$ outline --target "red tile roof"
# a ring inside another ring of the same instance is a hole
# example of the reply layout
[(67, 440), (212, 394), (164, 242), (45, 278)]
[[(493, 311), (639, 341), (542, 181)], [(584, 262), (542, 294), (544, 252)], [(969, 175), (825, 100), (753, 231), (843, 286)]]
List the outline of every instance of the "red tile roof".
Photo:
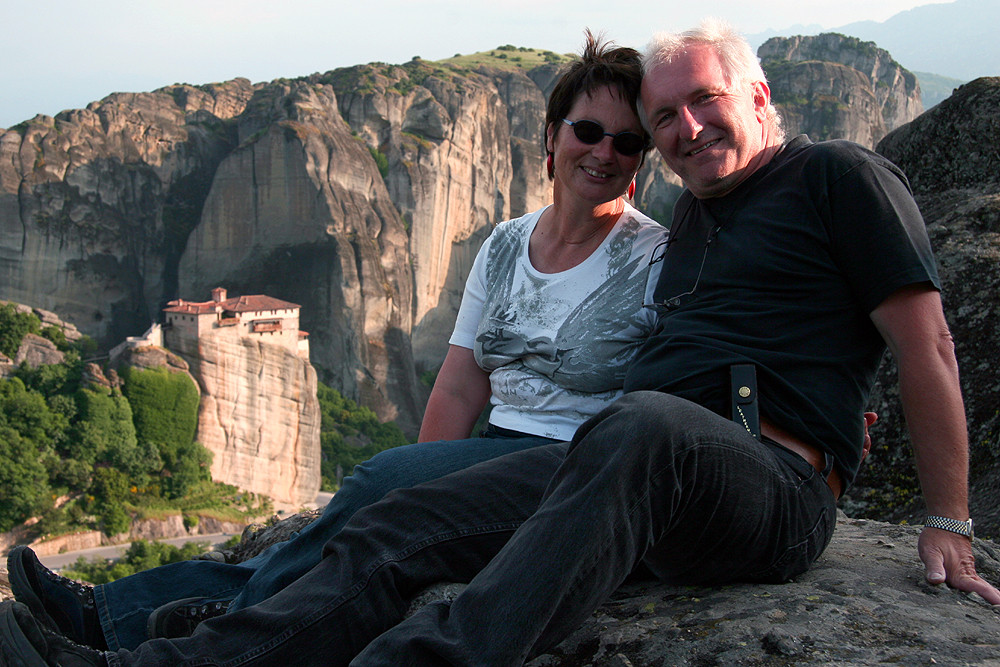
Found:
[(163, 312), (170, 312), (188, 314), (210, 314), (216, 312), (217, 307), (230, 312), (256, 312), (277, 310), (300, 309), (300, 305), (264, 295), (247, 295), (224, 300), (220, 302), (211, 301), (203, 302), (193, 302), (182, 300), (170, 301)]

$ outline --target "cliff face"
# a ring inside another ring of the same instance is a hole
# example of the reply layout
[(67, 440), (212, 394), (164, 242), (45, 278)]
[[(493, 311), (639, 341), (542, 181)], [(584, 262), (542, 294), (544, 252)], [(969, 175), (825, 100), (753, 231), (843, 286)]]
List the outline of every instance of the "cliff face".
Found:
[(308, 362), (281, 346), (246, 337), (222, 334), (206, 335), (195, 341), (185, 338), (171, 339), (168, 333), (167, 346), (186, 362), (201, 391), (196, 440), (213, 452), (212, 477), (241, 488), (270, 496), (278, 503), (300, 506), (314, 501), (320, 485), (320, 410), (318, 401), (316, 372)]
[[(527, 72), (482, 68), (472, 71), (414, 61), (403, 66), (374, 64), (252, 86), (245, 79), (203, 86), (174, 86), (144, 94), (111, 96), (82, 110), (29, 120), (0, 137), (0, 295), (55, 310), (108, 347), (145, 330), (168, 300), (202, 294), (221, 284), (235, 293), (264, 293), (302, 305), (302, 328), (311, 334), (312, 359), (332, 386), (415, 434), (427, 392), (416, 374), (440, 366), (472, 259), (495, 223), (546, 204), (551, 188), (544, 174), (542, 128), (546, 95), (559, 74), (556, 65), (544, 65)], [(640, 178), (640, 192), (665, 213), (680, 187), (659, 165)]]
[(832, 33), (814, 36), (773, 37), (759, 47), (758, 54), (769, 80), (774, 100), (785, 121), (786, 131), (791, 135), (805, 132), (814, 140), (837, 138), (848, 139), (871, 148), (888, 132), (914, 119), (923, 112), (919, 86), (916, 77), (893, 60), (889, 53), (872, 43)]
[(243, 109), (252, 89), (246, 80), (237, 80), (224, 86), (206, 86), (199, 89), (182, 86), (144, 94), (115, 94), (82, 110), (65, 112), (57, 118), (40, 116), (0, 135), (0, 284), (6, 297), (52, 310), (109, 346), (129, 336), (142, 332), (156, 314), (157, 304), (176, 289), (176, 261), (183, 249), (187, 233), (196, 223), (214, 168), (235, 142), (229, 120)]

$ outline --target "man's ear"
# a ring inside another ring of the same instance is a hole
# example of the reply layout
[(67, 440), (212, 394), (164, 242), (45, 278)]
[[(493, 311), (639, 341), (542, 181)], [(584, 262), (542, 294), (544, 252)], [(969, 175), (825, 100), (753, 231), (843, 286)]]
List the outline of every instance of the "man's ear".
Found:
[(754, 105), (755, 113), (761, 122), (765, 120), (767, 113), (767, 109), (770, 103), (770, 91), (766, 82), (762, 81), (757, 81), (752, 84), (752, 97)]
[(554, 153), (554, 142), (555, 124), (550, 122), (546, 128), (546, 144), (545, 142), (546, 150), (550, 153)]

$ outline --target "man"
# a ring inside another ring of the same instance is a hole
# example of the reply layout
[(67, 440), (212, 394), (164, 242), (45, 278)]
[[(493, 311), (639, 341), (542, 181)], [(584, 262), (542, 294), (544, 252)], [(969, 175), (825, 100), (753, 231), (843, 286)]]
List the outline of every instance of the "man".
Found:
[[(765, 79), (746, 42), (724, 28), (708, 24), (690, 34), (660, 38), (650, 47), (641, 109), (660, 152), (689, 188), (678, 204), (656, 298), (661, 323), (626, 379), (630, 394), (580, 428), (573, 440), (511, 455), (393, 495), (359, 513), (326, 548), (322, 563), (281, 593), (256, 606), (204, 622), (189, 638), (146, 642), (135, 651), (103, 654), (74, 647), (36, 624), (23, 606), (8, 603), (0, 615), (3, 654), (43, 664), (280, 664), (389, 665), (412, 664), (515, 665), (559, 642), (598, 606), (640, 562), (665, 581), (695, 584), (785, 580), (804, 571), (826, 546), (834, 528), (836, 496), (851, 482), (862, 457), (860, 413), (887, 342), (899, 364), (901, 389), (929, 511), (944, 518), (921, 533), (920, 552), (930, 581), (977, 593), (997, 605), (1000, 593), (976, 575), (966, 526), (966, 435), (955, 361), (938, 297), (936, 273), (923, 225), (902, 176), (886, 161), (847, 143), (813, 145), (801, 137), (784, 145)], [(731, 365), (750, 362), (759, 380), (760, 440), (751, 423), (729, 419)], [(452, 603), (433, 603), (402, 621), (409, 598), (427, 584), (446, 579), (472, 581)]]

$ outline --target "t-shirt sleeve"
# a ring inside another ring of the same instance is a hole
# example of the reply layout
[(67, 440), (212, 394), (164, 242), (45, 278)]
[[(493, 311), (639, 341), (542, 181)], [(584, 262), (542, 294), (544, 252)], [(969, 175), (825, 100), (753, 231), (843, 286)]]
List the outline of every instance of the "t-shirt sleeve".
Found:
[(484, 243), (476, 257), (466, 283), (454, 330), (449, 340), (449, 344), (474, 350), (475, 339), (482, 316), (486, 295), (486, 260), (489, 250), (492, 235)]
[(828, 202), (831, 223), (830, 230), (835, 261), (841, 266), (858, 300), (869, 313), (897, 289), (913, 284), (928, 283), (939, 289), (940, 285), (935, 262), (924, 222), (904, 176), (891, 164), (874, 157), (862, 157), (832, 182)]

